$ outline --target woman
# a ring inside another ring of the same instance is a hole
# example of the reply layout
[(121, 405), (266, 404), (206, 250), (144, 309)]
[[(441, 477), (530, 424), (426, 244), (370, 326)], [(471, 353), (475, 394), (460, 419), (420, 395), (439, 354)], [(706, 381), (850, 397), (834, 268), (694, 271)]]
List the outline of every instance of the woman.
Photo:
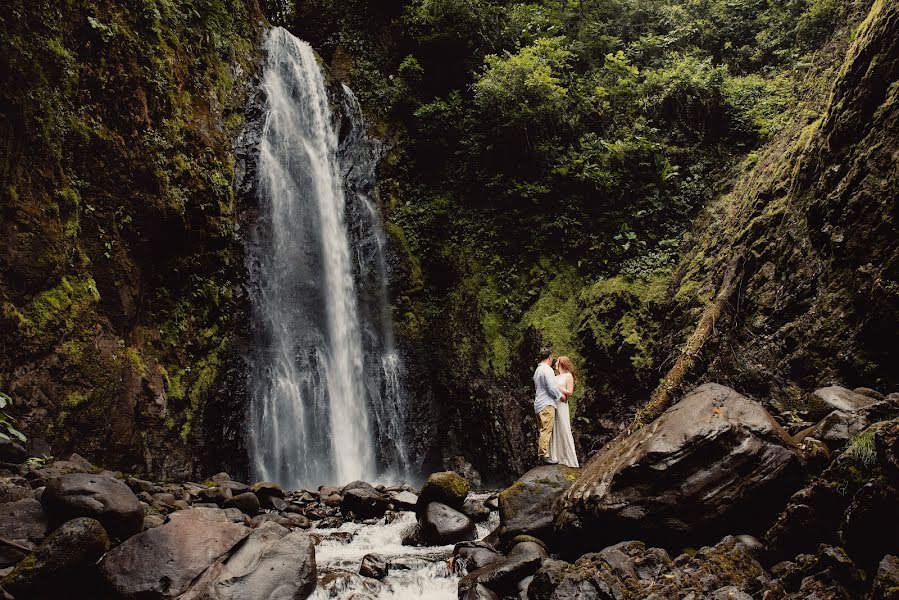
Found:
[(562, 393), (556, 412), (554, 425), (549, 454), (550, 458), (570, 467), (579, 467), (570, 422), (568, 401), (574, 390), (575, 376), (573, 362), (566, 356), (560, 356), (556, 363), (556, 383)]

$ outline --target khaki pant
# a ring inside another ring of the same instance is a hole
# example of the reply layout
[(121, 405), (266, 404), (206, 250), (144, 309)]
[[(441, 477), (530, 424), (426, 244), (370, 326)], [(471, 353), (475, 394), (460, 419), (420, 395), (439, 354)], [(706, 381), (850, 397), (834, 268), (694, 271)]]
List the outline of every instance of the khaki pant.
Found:
[(538, 454), (539, 458), (544, 458), (548, 457), (549, 451), (549, 447), (554, 425), (556, 408), (552, 406), (547, 406), (536, 415), (539, 423)]

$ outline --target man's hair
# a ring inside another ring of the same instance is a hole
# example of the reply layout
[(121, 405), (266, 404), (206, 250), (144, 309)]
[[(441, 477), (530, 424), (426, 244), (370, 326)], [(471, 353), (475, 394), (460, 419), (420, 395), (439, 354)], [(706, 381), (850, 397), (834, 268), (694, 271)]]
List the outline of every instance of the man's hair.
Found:
[(541, 348), (539, 354), (539, 360), (541, 361), (545, 360), (551, 356), (553, 352), (552, 348), (548, 346)]

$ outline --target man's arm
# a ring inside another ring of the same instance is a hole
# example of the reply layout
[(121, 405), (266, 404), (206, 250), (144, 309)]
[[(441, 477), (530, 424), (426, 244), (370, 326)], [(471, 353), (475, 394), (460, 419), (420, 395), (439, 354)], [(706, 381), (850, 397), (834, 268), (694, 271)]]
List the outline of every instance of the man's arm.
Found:
[(562, 397), (562, 393), (555, 381), (554, 377), (550, 376), (546, 369), (542, 369), (541, 376), (544, 388), (550, 396), (557, 401)]

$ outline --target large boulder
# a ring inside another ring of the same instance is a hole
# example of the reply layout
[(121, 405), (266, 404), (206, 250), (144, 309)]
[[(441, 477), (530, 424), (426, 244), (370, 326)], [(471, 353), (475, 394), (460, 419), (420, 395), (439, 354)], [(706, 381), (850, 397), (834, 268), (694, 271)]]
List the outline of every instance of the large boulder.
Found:
[(478, 585), (482, 585), (496, 593), (500, 597), (510, 596), (517, 592), (517, 584), (525, 578), (534, 574), (548, 557), (545, 549), (537, 543), (527, 541), (516, 544), (505, 559), (493, 562), (469, 573), (460, 581), (458, 588), (458, 595), (460, 599), (466, 597), (471, 589)]
[(48, 520), (39, 501), (31, 497), (0, 505), (0, 535), (16, 545), (0, 544), (0, 568), (10, 567), (21, 561), (28, 553), (36, 548), (44, 539), (49, 529)]
[(469, 573), (493, 563), (498, 562), (504, 559), (493, 547), (484, 542), (473, 541), (475, 542), (462, 542), (457, 544), (454, 548), (453, 555), (454, 559), (464, 561), (465, 568)]
[(580, 470), (561, 465), (548, 465), (533, 468), (499, 494), (498, 501), (502, 531), (505, 538), (510, 538), (519, 535), (531, 535), (545, 539), (551, 531), (554, 517), (553, 505), (568, 489), (578, 477)]
[(2, 587), (19, 598), (36, 598), (51, 594), (55, 597), (65, 597), (72, 586), (79, 587), (80, 578), (85, 575), (84, 571), (92, 566), (109, 548), (110, 540), (103, 526), (96, 520), (88, 518), (78, 518), (66, 522), (49, 535), (36, 550), (17, 565), (15, 569), (0, 581)]
[(239, 548), (223, 562), (216, 562), (197, 579), (179, 600), (240, 600), (253, 598), (287, 600), (302, 600), (308, 597), (316, 586), (316, 566), (313, 540), (303, 532), (291, 532), (273, 522), (267, 522), (253, 532)]
[(706, 384), (694, 390), (652, 423), (631, 435), (609, 443), (600, 454), (583, 468), (580, 476), (560, 500), (555, 530), (566, 537), (566, 552), (599, 548), (620, 540), (636, 538), (662, 546), (691, 544), (727, 532), (755, 531), (767, 525), (802, 479), (798, 475), (800, 460), (793, 442), (761, 405), (719, 384)]
[(418, 498), (417, 506), (419, 511), (424, 510), (430, 502), (438, 502), (460, 511), (470, 489), (469, 481), (452, 471), (445, 471), (431, 474), (422, 488)]
[(362, 518), (378, 518), (383, 516), (387, 510), (389, 502), (387, 498), (374, 489), (370, 487), (355, 487), (344, 491), (340, 505), (341, 510), (345, 516), (351, 513), (357, 517)]
[(817, 400), (822, 402), (832, 409), (838, 410), (849, 413), (853, 413), (862, 411), (876, 403), (876, 399), (866, 395), (861, 394), (840, 386), (829, 386), (814, 391), (813, 395)]
[(96, 474), (84, 473), (73, 473), (64, 475), (50, 481), (41, 496), (41, 502), (52, 524), (58, 524), (77, 517), (87, 517), (96, 519), (102, 524), (111, 537), (122, 540), (142, 531), (144, 512), (139, 500), (126, 484), (114, 478)]
[(474, 523), (469, 517), (446, 505), (438, 502), (431, 502), (419, 519), (419, 533), (421, 541), (426, 544), (441, 545), (476, 539), (476, 528)]
[(244, 526), (232, 523), (222, 510), (211, 508), (192, 508), (173, 513), (166, 524), (148, 530), (129, 539), (106, 554), (100, 568), (105, 581), (120, 597), (128, 598), (169, 599), (183, 593), (194, 579), (251, 533), (251, 529)]

